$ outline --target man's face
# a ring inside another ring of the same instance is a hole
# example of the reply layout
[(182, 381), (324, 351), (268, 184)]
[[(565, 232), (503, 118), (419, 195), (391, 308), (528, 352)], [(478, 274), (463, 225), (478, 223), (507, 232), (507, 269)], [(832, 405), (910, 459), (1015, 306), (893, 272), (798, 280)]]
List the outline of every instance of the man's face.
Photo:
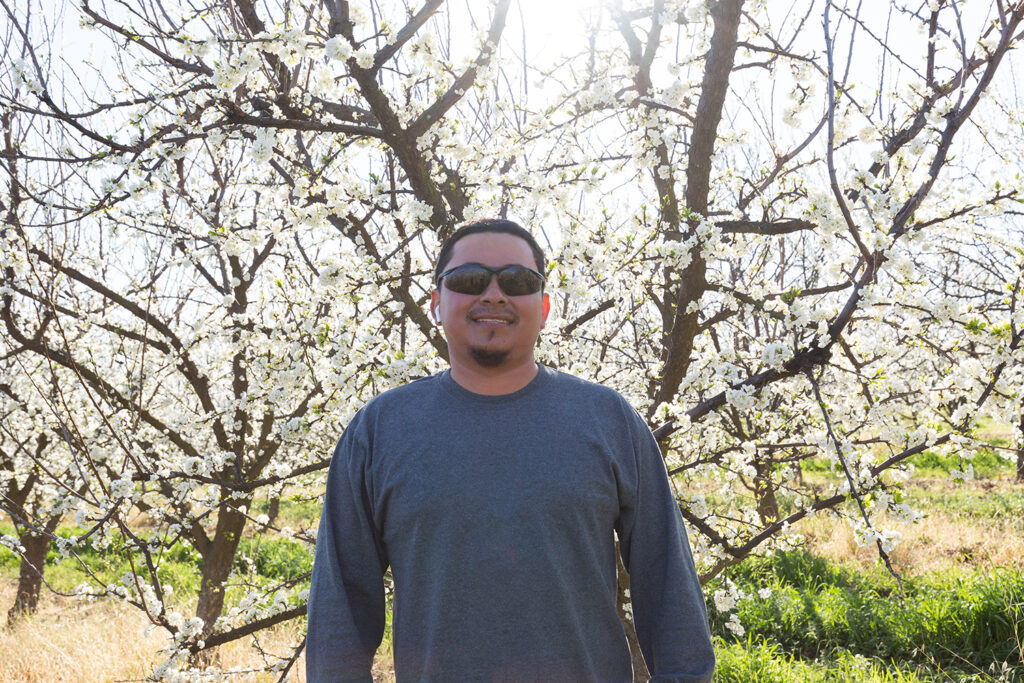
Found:
[[(534, 346), (549, 311), (549, 296), (540, 292), (510, 297), (499, 288), (497, 277), (492, 277), (486, 289), (477, 296), (450, 291), (443, 283), (432, 293), (431, 311), (441, 318), (452, 361), (484, 368), (513, 368), (533, 361)], [(455, 243), (446, 271), (466, 263), (477, 263), (492, 267), (518, 264), (536, 271), (537, 267), (528, 243), (517, 236), (501, 233), (476, 233), (462, 238)]]

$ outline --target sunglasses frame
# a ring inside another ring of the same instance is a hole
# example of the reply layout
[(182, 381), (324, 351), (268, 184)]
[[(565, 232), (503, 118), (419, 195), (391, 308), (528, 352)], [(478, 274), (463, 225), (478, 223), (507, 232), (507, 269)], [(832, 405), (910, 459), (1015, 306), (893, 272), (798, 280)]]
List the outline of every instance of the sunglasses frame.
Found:
[[(448, 276), (462, 268), (469, 266), (475, 267), (490, 273), (490, 277), (479, 292), (462, 292), (452, 289), (450, 290), (456, 293), (476, 296), (484, 292), (493, 279), (497, 278), (499, 287), (506, 296), (524, 296), (545, 291), (546, 278), (544, 274), (520, 264), (508, 264), (498, 267), (492, 267), (476, 262), (468, 262), (442, 272), (437, 278), (435, 283), (438, 289)], [(501, 273), (510, 269), (522, 269), (539, 277), (539, 289), (523, 294), (509, 294), (501, 284)]]

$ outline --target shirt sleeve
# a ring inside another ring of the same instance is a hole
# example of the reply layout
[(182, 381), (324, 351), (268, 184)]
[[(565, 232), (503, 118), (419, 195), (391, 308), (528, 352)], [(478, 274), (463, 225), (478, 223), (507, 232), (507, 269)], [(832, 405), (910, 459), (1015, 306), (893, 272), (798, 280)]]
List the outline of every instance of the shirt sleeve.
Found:
[(680, 512), (670, 485), (659, 447), (649, 429), (634, 409), (628, 407), (636, 465), (636, 484), (633, 496), (624, 501), (620, 514), (620, 552), (630, 577), (630, 592), (635, 626), (640, 646), (653, 681), (676, 682), (711, 681), (715, 662), (703, 596)]
[(317, 536), (308, 605), (308, 622), (306, 648), (306, 669), (308, 681), (363, 681), (372, 683), (371, 668), (374, 655), (382, 640), (386, 622), (383, 577), (387, 562), (381, 541), (373, 522), (366, 483), (365, 468), (368, 448), (366, 439), (361, 437), (362, 415), (356, 415), (337, 444), (329, 470), (324, 503)]

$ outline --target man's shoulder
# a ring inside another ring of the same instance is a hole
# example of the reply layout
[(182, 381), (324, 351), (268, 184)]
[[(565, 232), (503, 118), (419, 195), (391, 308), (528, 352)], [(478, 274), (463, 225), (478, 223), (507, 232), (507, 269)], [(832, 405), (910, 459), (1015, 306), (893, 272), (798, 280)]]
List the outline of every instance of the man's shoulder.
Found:
[(575, 423), (581, 429), (599, 432), (613, 439), (630, 439), (634, 441), (650, 439), (650, 427), (635, 406), (621, 393), (612, 387), (559, 371), (551, 371), (556, 374), (550, 385), (558, 404), (561, 418)]
[(552, 388), (562, 394), (567, 394), (600, 405), (614, 406), (625, 409), (632, 413), (636, 411), (629, 401), (618, 391), (614, 388), (561, 371), (548, 368), (553, 376)]
[(427, 400), (437, 391), (439, 379), (442, 373), (421, 377), (381, 392), (368, 401), (361, 412), (370, 413), (400, 409), (409, 406), (414, 407), (422, 404), (422, 401)]
[(566, 390), (589, 392), (599, 395), (613, 395), (618, 396), (619, 394), (616, 390), (603, 384), (574, 375), (564, 371), (545, 366), (545, 368), (557, 382), (558, 389)]

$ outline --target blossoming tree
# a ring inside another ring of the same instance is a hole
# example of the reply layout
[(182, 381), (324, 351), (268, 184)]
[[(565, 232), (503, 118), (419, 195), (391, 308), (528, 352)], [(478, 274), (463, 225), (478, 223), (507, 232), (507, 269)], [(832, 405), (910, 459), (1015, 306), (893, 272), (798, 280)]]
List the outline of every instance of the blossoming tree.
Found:
[[(996, 1), (968, 18), (955, 3), (893, 4), (882, 17), (833, 2), (779, 5), (739, 0), (620, 3), (582, 8), (572, 36), (558, 49), (532, 50), (539, 19), (504, 0), (474, 10), (444, 4), (224, 1), (202, 11), (147, 1), (135, 12), (86, 1), (73, 11), (98, 40), (119, 46), (106, 67), (79, 78), (103, 85), (92, 98), (68, 89), (68, 75), (32, 30), (32, 13), (0, 1), (14, 30), (15, 81), (27, 96), (2, 95), (3, 108), (63, 131), (64, 144), (38, 134), (4, 153), (6, 168), (61, 164), (71, 182), (33, 187), (25, 200), (61, 209), (71, 220), (5, 223), (2, 323), (12, 349), (50, 359), (90, 398), (81, 452), (119, 466), (87, 470), (104, 495), (76, 497), (75, 513), (99, 535), (115, 535), (137, 568), (119, 585), (88, 588), (132, 601), (173, 635), (164, 675), (184, 665), (185, 657), (304, 613), (302, 584), (258, 588), (236, 606), (224, 603), (236, 553), (257, 500), (289, 489), (319, 491), (329, 449), (351, 416), (372, 394), (444, 367), (446, 344), (426, 315), (432, 259), (442, 238), (472, 216), (508, 215), (533, 228), (552, 248), (548, 287), (556, 302), (539, 351), (542, 362), (618, 388), (647, 416), (663, 448), (705, 581), (758, 550), (798, 541), (799, 521), (822, 510), (842, 513), (885, 558), (897, 538), (882, 522), (885, 513), (914, 518), (898, 495), (908, 458), (927, 449), (955, 449), (967, 477), (982, 415), (1021, 428), (1021, 251), (1012, 213), (1019, 197), (1020, 112), (1003, 74), (1021, 37), (1024, 4)], [(188, 618), (169, 608), (159, 569), (163, 551), (182, 541), (203, 559), (197, 614)], [(802, 461), (828, 457), (844, 483), (823, 494), (802, 483)], [(129, 510), (144, 510), (160, 532), (143, 538), (127, 523)], [(726, 587), (715, 603), (727, 610), (736, 598)], [(629, 631), (625, 576), (619, 601)], [(288, 668), (299, 648), (269, 665)]]

